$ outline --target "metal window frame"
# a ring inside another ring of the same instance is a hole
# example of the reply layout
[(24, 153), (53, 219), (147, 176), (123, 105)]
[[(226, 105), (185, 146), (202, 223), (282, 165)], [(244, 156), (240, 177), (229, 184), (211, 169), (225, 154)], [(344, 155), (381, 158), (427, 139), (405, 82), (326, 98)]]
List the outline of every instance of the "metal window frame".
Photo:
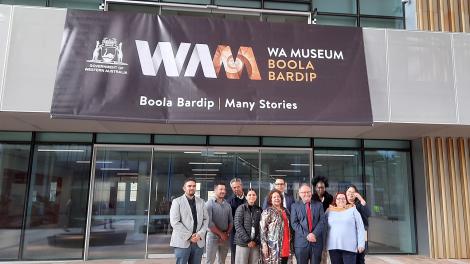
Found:
[(112, 3), (118, 4), (139, 5), (154, 6), (162, 8), (166, 7), (171, 8), (179, 9), (183, 11), (196, 11), (212, 13), (242, 14), (251, 15), (275, 14), (280, 15), (303, 16), (307, 17), (307, 23), (310, 24), (312, 23), (312, 12), (300, 11), (279, 10), (275, 9), (267, 9), (263, 8), (259, 9), (253, 8), (246, 8), (225, 6), (213, 5), (182, 4), (180, 3), (156, 2), (143, 1), (123, 0), (103, 0), (103, 11), (109, 11), (109, 4)]
[(339, 17), (343, 17), (356, 18), (356, 24), (355, 22), (356, 27), (361, 27), (361, 18), (367, 18), (393, 20), (399, 20), (403, 22), (403, 28), (401, 29), (406, 29), (406, 16), (405, 7), (406, 3), (402, 2), (401, 7), (402, 15), (400, 16), (375, 15), (367, 14), (361, 14), (360, 9), (360, 4), (361, 0), (355, 0), (356, 2), (356, 13), (354, 14), (350, 13), (346, 13), (324, 12), (316, 12), (317, 8), (314, 8), (314, 19), (316, 15), (334, 16)]

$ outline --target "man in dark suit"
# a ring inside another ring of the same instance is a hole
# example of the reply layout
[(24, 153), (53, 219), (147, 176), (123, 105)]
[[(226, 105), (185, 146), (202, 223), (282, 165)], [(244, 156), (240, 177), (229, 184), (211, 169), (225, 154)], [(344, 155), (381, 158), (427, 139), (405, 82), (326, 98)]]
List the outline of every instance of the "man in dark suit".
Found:
[[(283, 207), (286, 208), (289, 213), (291, 212), (291, 207), (295, 202), (295, 200), (293, 196), (289, 194), (286, 193), (286, 189), (287, 183), (284, 178), (276, 178), (275, 182), (274, 183), (274, 188), (278, 190), (282, 193), (283, 193)], [(263, 210), (267, 208), (268, 207), (267, 202), (267, 197), (266, 197), (263, 204)]]
[(309, 263), (314, 264), (320, 264), (323, 250), (323, 239), (325, 222), (323, 206), (321, 202), (312, 199), (312, 191), (309, 185), (303, 183), (299, 190), (299, 194), (301, 200), (292, 205), (292, 209), (290, 217), (292, 227), (294, 230), (295, 236), (294, 241), (295, 255), (298, 263), (307, 264)]
[[(232, 209), (232, 215), (234, 218), (236, 210), (240, 205), (241, 205), (247, 202), (245, 195), (244, 196), (243, 185), (242, 180), (239, 178), (233, 178), (230, 182), (230, 188), (231, 186), (233, 192), (233, 196), (228, 199), (227, 201), (230, 205)], [(235, 264), (236, 247), (235, 240), (235, 236), (236, 232), (235, 228), (232, 228), (232, 234), (230, 235), (231, 253), (231, 264)]]

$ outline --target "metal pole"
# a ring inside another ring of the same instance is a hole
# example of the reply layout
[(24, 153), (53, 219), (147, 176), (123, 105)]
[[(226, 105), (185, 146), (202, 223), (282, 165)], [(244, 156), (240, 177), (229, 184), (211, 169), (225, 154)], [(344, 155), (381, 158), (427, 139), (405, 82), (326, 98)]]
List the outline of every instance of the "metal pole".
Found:
[(151, 201), (152, 189), (153, 168), (154, 158), (154, 148), (152, 148), (151, 153), (150, 173), (149, 188), (147, 216), (147, 225), (146, 236), (146, 240), (145, 245), (146, 243), (145, 254), (145, 259), (149, 258), (148, 257), (148, 245), (150, 218)]
[(91, 226), (92, 210), (94, 194), (94, 186), (96, 167), (96, 159), (97, 147), (93, 145), (93, 148), (91, 174), (89, 186), (88, 205), (86, 226), (85, 235), (84, 253), (83, 256), (84, 261), (88, 260), (89, 247), (89, 243), (91, 231)]

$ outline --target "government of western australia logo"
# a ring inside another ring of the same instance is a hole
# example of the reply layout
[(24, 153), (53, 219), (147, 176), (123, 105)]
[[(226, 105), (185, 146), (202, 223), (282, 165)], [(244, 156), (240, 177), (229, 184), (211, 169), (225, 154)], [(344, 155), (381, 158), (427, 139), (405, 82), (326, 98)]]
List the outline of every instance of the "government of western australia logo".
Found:
[(87, 60), (88, 64), (84, 71), (91, 72), (98, 72), (118, 74), (127, 74), (127, 70), (128, 64), (123, 62), (124, 57), (123, 50), (123, 46), (122, 42), (118, 42), (116, 38), (110, 38), (106, 37), (101, 41), (96, 41), (96, 43), (92, 53), (92, 60)]

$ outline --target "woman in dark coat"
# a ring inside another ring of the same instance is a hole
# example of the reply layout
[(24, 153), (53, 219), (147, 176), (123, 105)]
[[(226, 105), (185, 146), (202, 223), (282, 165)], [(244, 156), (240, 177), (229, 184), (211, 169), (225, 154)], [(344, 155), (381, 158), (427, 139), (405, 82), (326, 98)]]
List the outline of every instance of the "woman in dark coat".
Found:
[(346, 188), (346, 193), (347, 199), (349, 203), (355, 205), (355, 206), (357, 210), (360, 214), (363, 222), (366, 233), (365, 238), (366, 238), (365, 247), (366, 250), (362, 252), (357, 254), (356, 264), (365, 264), (365, 256), (367, 248), (367, 239), (368, 221), (368, 217), (372, 216), (371, 215), (371, 212), (366, 202), (363, 198), (358, 191), (357, 187), (354, 185), (349, 185), (347, 189)]
[(235, 259), (235, 264), (258, 264), (260, 256), (260, 229), (259, 224), (261, 217), (262, 209), (255, 204), (257, 197), (256, 193), (254, 189), (249, 189), (246, 196), (247, 203), (240, 205), (236, 210), (234, 220), (234, 225), (236, 230), (235, 235), (236, 252)]

